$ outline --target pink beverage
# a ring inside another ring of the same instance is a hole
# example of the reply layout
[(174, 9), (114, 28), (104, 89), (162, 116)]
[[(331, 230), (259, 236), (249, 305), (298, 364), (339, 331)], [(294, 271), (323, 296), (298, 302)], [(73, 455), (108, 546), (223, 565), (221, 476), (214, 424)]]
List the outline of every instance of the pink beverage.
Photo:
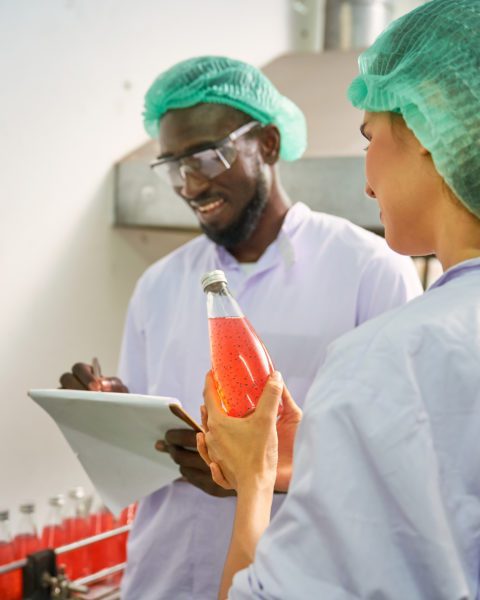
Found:
[[(115, 536), (96, 542), (91, 547), (91, 557), (92, 571), (95, 572), (108, 567), (113, 566), (121, 562), (117, 538)], [(115, 526), (114, 518), (110, 511), (102, 505), (97, 512), (90, 515), (89, 519), (90, 531), (91, 536), (106, 532), (112, 530)]]
[[(71, 551), (64, 556), (67, 572), (72, 579), (76, 579), (85, 575), (89, 574), (90, 570), (89, 559), (89, 552), (87, 547), (82, 547)], [(66, 519), (65, 523), (67, 534), (68, 543), (72, 543), (87, 538), (89, 534), (88, 524), (84, 516), (79, 516)]]
[(63, 527), (58, 525), (45, 525), (42, 533), (41, 544), (42, 548), (49, 549), (54, 549), (64, 545), (65, 543), (65, 532)]
[(250, 323), (244, 316), (238, 304), (228, 289), (227, 281), (223, 271), (216, 270), (205, 274), (202, 279), (202, 285), (207, 297), (207, 304), (212, 370), (217, 390), (224, 409), (230, 416), (243, 417), (254, 410), (262, 393), (267, 380), (274, 368), (266, 348)]
[(20, 534), (16, 535), (13, 542), (15, 555), (16, 560), (24, 558), (40, 550), (40, 542), (37, 536), (30, 534)]
[[(69, 513), (63, 522), (65, 530), (66, 543), (68, 544), (85, 539), (89, 536), (89, 528), (87, 518), (86, 499), (84, 489), (80, 486), (73, 489), (69, 492), (70, 504), (70, 508)], [(91, 571), (89, 551), (89, 547), (85, 546), (61, 555), (60, 560), (64, 563), (68, 576), (72, 579), (76, 579), (88, 575)]]
[(46, 523), (42, 532), (41, 547), (45, 549), (54, 549), (66, 544), (66, 534), (64, 524), (63, 526), (62, 512), (64, 504), (64, 496), (60, 494), (49, 499), (49, 504), (50, 508)]
[(268, 378), (273, 371), (273, 366), (264, 346), (259, 339), (250, 323), (243, 317), (218, 317), (209, 319), (209, 329), (211, 349), (212, 368), (219, 395), (225, 410), (230, 416), (243, 417), (254, 410)]
[[(22, 597), (22, 577), (21, 570), (17, 569), (0, 575), (0, 599), (5, 600), (20, 600)], [(9, 511), (0, 511), (0, 566), (8, 564), (15, 560), (14, 549), (10, 534), (9, 523)]]
[(18, 532), (13, 541), (14, 553), (17, 560), (25, 557), (40, 550), (40, 542), (34, 520), (34, 514), (35, 508), (33, 504), (24, 504), (20, 506), (21, 518), (19, 523)]

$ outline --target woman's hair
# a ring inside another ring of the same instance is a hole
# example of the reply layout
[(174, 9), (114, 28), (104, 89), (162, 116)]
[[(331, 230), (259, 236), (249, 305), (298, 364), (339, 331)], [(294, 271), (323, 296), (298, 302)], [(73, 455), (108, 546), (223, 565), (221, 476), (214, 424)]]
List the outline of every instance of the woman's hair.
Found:
[(370, 112), (390, 112), (400, 114), (423, 146), (429, 150), (436, 168), (454, 194), (469, 211), (480, 219), (480, 0), (432, 0), (392, 23), (359, 59), (360, 74), (351, 84), (348, 95), (354, 105)]

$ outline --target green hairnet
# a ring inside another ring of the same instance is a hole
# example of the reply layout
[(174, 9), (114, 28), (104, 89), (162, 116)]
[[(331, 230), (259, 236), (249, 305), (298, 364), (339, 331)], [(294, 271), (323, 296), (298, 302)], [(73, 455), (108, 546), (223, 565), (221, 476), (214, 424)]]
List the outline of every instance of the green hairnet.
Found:
[(160, 75), (151, 86), (145, 96), (144, 124), (147, 132), (151, 137), (157, 137), (159, 129), (159, 120), (169, 109), (186, 108), (202, 103), (214, 103), (228, 105), (241, 111), (264, 124), (273, 124), (278, 127), (281, 137), (280, 157), (288, 161), (297, 160), (304, 152), (307, 139), (305, 118), (301, 110), (290, 100), (281, 94), (273, 85), (257, 68), (237, 60), (214, 56), (205, 56), (186, 60), (175, 65)]
[(348, 91), (349, 98), (353, 105), (369, 112), (391, 111), (400, 113), (421, 144), (430, 152), (437, 170), (467, 209), (480, 218), (480, 0), (432, 0), (393, 22), (359, 58), (360, 74), (352, 83)]

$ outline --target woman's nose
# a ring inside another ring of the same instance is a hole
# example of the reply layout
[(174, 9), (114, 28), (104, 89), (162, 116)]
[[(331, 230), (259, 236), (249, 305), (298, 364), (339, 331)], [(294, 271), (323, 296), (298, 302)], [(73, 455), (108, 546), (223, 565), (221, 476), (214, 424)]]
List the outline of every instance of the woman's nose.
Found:
[(374, 199), (376, 198), (376, 196), (373, 190), (368, 182), (367, 182), (365, 186), (365, 193), (369, 198)]

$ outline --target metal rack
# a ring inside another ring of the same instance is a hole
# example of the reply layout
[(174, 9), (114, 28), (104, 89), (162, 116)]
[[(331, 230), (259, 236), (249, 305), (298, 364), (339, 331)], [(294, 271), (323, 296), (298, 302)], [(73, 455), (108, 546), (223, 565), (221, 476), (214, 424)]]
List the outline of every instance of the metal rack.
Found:
[(67, 600), (71, 599), (84, 600), (119, 600), (119, 584), (101, 584), (110, 576), (124, 571), (125, 563), (115, 565), (72, 581), (68, 577), (61, 566), (59, 566), (57, 558), (72, 551), (130, 531), (132, 525), (125, 525), (100, 534), (83, 539), (54, 549), (43, 550), (30, 555), (25, 559), (19, 560), (0, 566), (0, 575), (22, 569), (23, 591), (23, 600)]

